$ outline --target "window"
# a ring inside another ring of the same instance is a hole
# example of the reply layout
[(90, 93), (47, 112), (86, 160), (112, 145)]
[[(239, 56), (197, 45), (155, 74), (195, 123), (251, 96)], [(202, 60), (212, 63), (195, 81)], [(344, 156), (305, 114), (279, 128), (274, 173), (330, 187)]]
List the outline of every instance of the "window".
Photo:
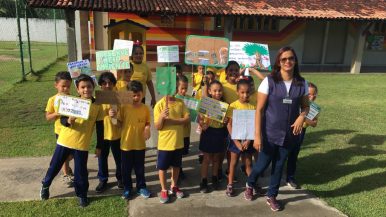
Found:
[(215, 19), (215, 29), (223, 29), (224, 27), (224, 21), (223, 17), (219, 16), (216, 16)]

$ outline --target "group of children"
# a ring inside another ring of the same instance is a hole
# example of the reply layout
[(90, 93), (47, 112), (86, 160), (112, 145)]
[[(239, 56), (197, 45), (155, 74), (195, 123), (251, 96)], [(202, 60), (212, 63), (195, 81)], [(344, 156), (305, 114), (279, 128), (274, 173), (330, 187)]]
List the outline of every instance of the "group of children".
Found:
[[(133, 168), (136, 176), (136, 193), (147, 199), (151, 194), (146, 185), (145, 174), (145, 158), (146, 142), (150, 137), (150, 108), (144, 102), (146, 84), (152, 87), (151, 76), (133, 76), (138, 68), (147, 68), (141, 59), (134, 61), (129, 70), (118, 70), (119, 80), (110, 72), (105, 72), (100, 75), (98, 83), (102, 90), (127, 90), (133, 92), (133, 104), (116, 106), (104, 104), (97, 105), (93, 96), (95, 85), (93, 79), (86, 75), (80, 75), (75, 81), (76, 90), (80, 98), (92, 100), (89, 119), (85, 120), (78, 118), (61, 116), (57, 112), (58, 102), (54, 99), (59, 95), (69, 95), (72, 81), (69, 72), (59, 72), (55, 78), (55, 87), (59, 92), (48, 100), (46, 111), (46, 120), (55, 120), (55, 132), (57, 139), (57, 144), (46, 175), (43, 180), (40, 195), (42, 200), (49, 199), (49, 188), (54, 178), (59, 172), (61, 168), (69, 186), (74, 186), (81, 207), (88, 206), (87, 192), (89, 186), (88, 181), (87, 160), (92, 134), (95, 127), (97, 136), (96, 155), (98, 159), (98, 175), (99, 183), (96, 187), (96, 192), (102, 192), (107, 188), (108, 174), (107, 159), (111, 148), (116, 166), (116, 177), (118, 184), (118, 188), (123, 189), (122, 198), (129, 199), (134, 194), (131, 173)], [(223, 161), (227, 158), (227, 165), (226, 172), (228, 176), (226, 191), (227, 196), (234, 196), (233, 184), (235, 177), (235, 172), (240, 156), (246, 175), (250, 175), (253, 159), (257, 157), (257, 153), (253, 146), (253, 141), (247, 140), (242, 141), (231, 138), (232, 128), (232, 114), (234, 110), (255, 110), (257, 98), (252, 76), (243, 76), (243, 72), (237, 62), (229, 61), (228, 66), (217, 74), (214, 69), (203, 70), (206, 67), (198, 66), (198, 72), (192, 74), (193, 97), (200, 99), (205, 96), (230, 104), (228, 111), (223, 122), (214, 121), (200, 114), (197, 121), (200, 133), (199, 149), (202, 155), (200, 189), (204, 193), (209, 192), (208, 179), (209, 168), (211, 164), (211, 183), (214, 190), (218, 190), (223, 174)], [(154, 106), (154, 127), (159, 131), (158, 142), (157, 167), (161, 189), (159, 197), (161, 203), (167, 203), (170, 195), (174, 195), (178, 198), (183, 198), (184, 194), (178, 186), (179, 177), (184, 176), (182, 168), (182, 156), (189, 153), (191, 126), (191, 122), (189, 112), (183, 101), (173, 95), (163, 97), (155, 105), (153, 93), (151, 93)], [(188, 96), (188, 79), (178, 67), (177, 72), (177, 87), (176, 95), (183, 96)], [(167, 186), (167, 171), (171, 167), (171, 186)], [(260, 79), (265, 77), (256, 70), (248, 69)], [(74, 175), (67, 163), (74, 158)], [(292, 171), (289, 182), (295, 183)], [(296, 169), (297, 150), (294, 157)], [(315, 121), (307, 125), (316, 126)], [(133, 53), (141, 51), (133, 49)]]

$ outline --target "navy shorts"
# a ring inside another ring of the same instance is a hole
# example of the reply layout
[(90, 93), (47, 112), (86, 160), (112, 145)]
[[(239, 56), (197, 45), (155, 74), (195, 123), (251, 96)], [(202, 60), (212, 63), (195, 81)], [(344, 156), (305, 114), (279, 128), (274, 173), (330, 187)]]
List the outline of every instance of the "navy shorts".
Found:
[(184, 137), (184, 142), (183, 155), (187, 155), (189, 154), (190, 142), (190, 137)]
[(158, 150), (157, 165), (157, 169), (162, 170), (166, 170), (170, 168), (168, 167), (181, 167), (182, 163), (182, 156), (184, 149), (182, 148), (180, 149), (175, 150), (171, 151), (168, 151)]
[(230, 143), (228, 147), (228, 150), (231, 152), (238, 154), (244, 153), (253, 154), (256, 152), (256, 149), (254, 149), (253, 144), (254, 141), (251, 141), (249, 146), (247, 150), (243, 151), (239, 150), (235, 144), (233, 140), (230, 139)]

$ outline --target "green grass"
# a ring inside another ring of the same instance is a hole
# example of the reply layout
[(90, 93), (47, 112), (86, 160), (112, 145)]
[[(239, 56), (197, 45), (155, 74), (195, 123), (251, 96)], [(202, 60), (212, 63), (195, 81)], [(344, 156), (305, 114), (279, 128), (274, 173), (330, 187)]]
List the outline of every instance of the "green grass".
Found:
[[(18, 43), (14, 42), (0, 42), (0, 84), (1, 88), (0, 90), (0, 94), (12, 87), (13, 84), (21, 80), (22, 76), (22, 69), (20, 61), (20, 52), (19, 48)], [(42, 70), (50, 64), (56, 61), (56, 48), (55, 43), (31, 42), (31, 47), (32, 67), (35, 72)], [(30, 70), (30, 63), (28, 53), (28, 47), (25, 41), (23, 52), (24, 58), (25, 71), (27, 74)], [(58, 43), (58, 53), (59, 57), (67, 56), (67, 48), (66, 44)]]
[[(316, 102), (322, 106), (322, 111), (317, 128), (308, 128), (305, 141), (300, 154), (297, 177), (302, 186), (349, 216), (382, 216), (386, 211), (384, 204), (386, 200), (386, 133), (386, 93), (385, 88), (386, 74), (364, 74), (360, 75), (338, 74), (303, 74), (307, 79), (317, 84), (319, 88), (319, 95)], [(0, 95), (0, 138), (7, 138), (0, 140), (0, 157), (44, 156), (51, 155), (54, 147), (53, 125), (44, 119), (44, 110), (47, 99), (55, 93), (53, 85), (53, 77), (57, 71), (65, 69), (65, 62), (61, 61), (42, 74), (40, 80), (30, 76), (27, 82), (15, 85), (10, 89)], [(31, 216), (43, 216), (48, 213), (62, 214), (67, 216), (90, 215), (101, 215), (108, 212), (113, 211), (113, 216), (122, 216), (125, 211), (125, 204), (117, 197), (95, 198), (85, 212), (77, 208), (76, 199), (56, 199), (45, 202), (32, 201), (28, 202), (0, 203), (0, 214), (15, 215), (19, 213), (26, 213)]]

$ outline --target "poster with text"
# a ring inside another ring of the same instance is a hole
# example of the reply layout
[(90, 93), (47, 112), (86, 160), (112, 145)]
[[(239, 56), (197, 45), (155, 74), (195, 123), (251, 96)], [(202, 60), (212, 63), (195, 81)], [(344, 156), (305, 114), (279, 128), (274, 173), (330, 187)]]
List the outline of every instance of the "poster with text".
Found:
[(85, 74), (91, 76), (92, 76), (92, 72), (89, 60), (87, 59), (85, 60), (84, 60), (72, 62), (67, 63), (67, 67), (69, 72), (70, 72), (71, 78), (76, 78), (80, 76), (81, 74)]
[(268, 45), (264, 44), (245, 42), (231, 41), (230, 44), (229, 60), (233, 60), (239, 63), (241, 68), (250, 67), (256, 68), (260, 70), (271, 70), (271, 66), (269, 52)]
[(179, 49), (178, 45), (175, 45), (171, 46), (157, 46), (157, 62), (163, 63), (178, 62), (179, 62)]
[(61, 115), (79, 118), (87, 120), (89, 117), (89, 113), (91, 105), (91, 100), (83, 99), (76, 97), (65, 95), (56, 96), (60, 99), (58, 99), (59, 108), (58, 106), (58, 113)]
[(256, 110), (233, 110), (232, 125), (232, 132), (231, 137), (232, 139), (241, 140), (254, 140), (255, 134), (255, 114)]
[(204, 115), (204, 116), (208, 118), (219, 122), (223, 122), (225, 116), (229, 106), (229, 104), (213, 99), (209, 97), (203, 97), (201, 100), (198, 112)]
[(310, 108), (308, 113), (306, 117), (306, 118), (310, 120), (314, 120), (316, 116), (317, 117), (318, 116), (321, 110), (321, 107), (315, 103), (314, 102), (310, 102)]
[(132, 54), (132, 51), (134, 42), (132, 41), (127, 40), (115, 39), (114, 41), (113, 50), (124, 49), (128, 49), (129, 51), (129, 56), (133, 55)]
[(128, 69), (130, 68), (129, 50), (127, 49), (117, 49), (119, 50), (98, 51), (96, 53), (96, 58), (97, 70), (100, 71), (107, 70)]
[(228, 63), (229, 55), (229, 40), (226, 38), (204, 36), (190, 35), (186, 37), (185, 64), (197, 65), (201, 65), (219, 67), (226, 67)]
[(159, 95), (174, 95), (176, 91), (176, 68), (174, 67), (157, 67), (156, 70), (156, 89)]

